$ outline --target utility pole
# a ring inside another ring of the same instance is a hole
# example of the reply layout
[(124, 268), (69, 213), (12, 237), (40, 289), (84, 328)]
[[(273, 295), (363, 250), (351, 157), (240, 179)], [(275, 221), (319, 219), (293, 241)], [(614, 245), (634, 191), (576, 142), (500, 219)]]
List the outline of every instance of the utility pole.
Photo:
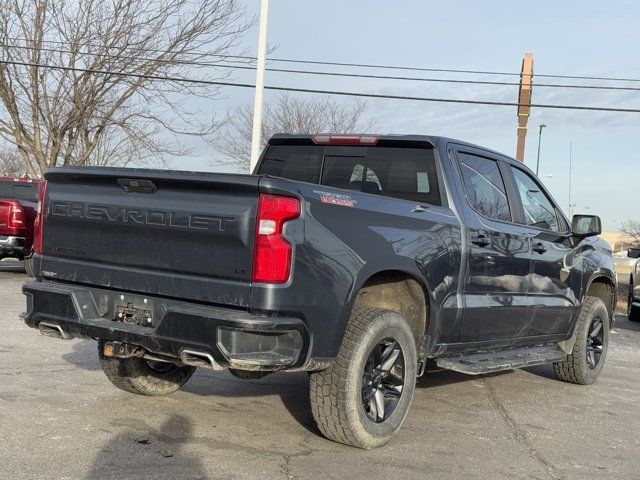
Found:
[(568, 187), (569, 207), (569, 215), (571, 219), (573, 216), (573, 206), (571, 202), (571, 198), (572, 170), (572, 141), (570, 141), (569, 158), (569, 183)]
[(258, 161), (260, 152), (262, 121), (262, 111), (264, 83), (264, 75), (266, 55), (267, 33), (268, 7), (268, 0), (261, 0), (261, 6), (259, 28), (259, 38), (255, 88), (253, 124), (250, 165), (250, 173), (252, 173)]
[(546, 125), (544, 124), (540, 124), (539, 127), (539, 137), (537, 154), (536, 171), (536, 175), (537, 177), (539, 173), (540, 155), (541, 145), (541, 141), (542, 129), (546, 127)]
[(528, 119), (530, 114), (532, 94), (533, 64), (533, 57), (531, 53), (526, 53), (523, 59), (520, 80), (517, 115), (518, 119), (516, 160), (524, 162), (525, 145), (527, 130)]

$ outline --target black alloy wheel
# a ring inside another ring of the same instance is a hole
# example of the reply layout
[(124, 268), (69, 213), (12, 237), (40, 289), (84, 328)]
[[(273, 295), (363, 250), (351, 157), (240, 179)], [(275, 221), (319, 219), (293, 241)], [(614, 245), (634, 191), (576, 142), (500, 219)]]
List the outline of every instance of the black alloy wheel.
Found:
[(402, 395), (405, 379), (404, 355), (401, 347), (394, 339), (386, 338), (377, 344), (367, 358), (362, 378), (362, 404), (367, 417), (375, 423), (381, 423), (388, 419), (396, 409)]
[(598, 365), (602, 356), (604, 345), (604, 326), (602, 318), (596, 316), (593, 320), (587, 338), (587, 349), (586, 347), (587, 363), (590, 369), (595, 369)]

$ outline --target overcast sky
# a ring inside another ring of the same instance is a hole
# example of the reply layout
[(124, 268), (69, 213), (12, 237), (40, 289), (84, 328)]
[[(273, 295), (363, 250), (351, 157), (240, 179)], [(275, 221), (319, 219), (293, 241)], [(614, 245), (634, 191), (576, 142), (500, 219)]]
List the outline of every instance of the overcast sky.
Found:
[[(635, 59), (640, 41), (640, 2), (628, 1), (485, 1), (469, 0), (452, 2), (367, 0), (270, 0), (268, 44), (277, 47), (273, 57), (329, 61), (427, 67), (518, 72), (524, 52), (534, 53), (534, 73), (624, 77), (640, 79), (640, 65)], [(576, 212), (600, 214), (606, 230), (617, 230), (621, 222), (629, 218), (640, 219), (640, 114), (534, 109), (530, 118), (525, 162), (535, 170), (539, 123), (548, 124), (543, 134), (540, 174), (564, 210), (568, 212), (569, 142), (573, 141), (572, 203), (577, 203)], [(376, 119), (379, 133), (409, 133), (442, 135), (473, 142), (514, 156), (516, 143), (516, 108), (369, 99), (369, 114)], [(308, 76), (267, 72), (266, 84), (418, 96), (509, 101), (517, 102), (517, 87), (353, 79)], [(545, 103), (640, 108), (640, 91), (603, 91), (541, 88), (533, 89), (533, 103)], [(220, 154), (207, 146), (197, 145), (198, 157), (174, 161), (174, 167), (207, 170), (224, 170), (214, 165)], [(221, 115), (235, 106), (252, 102), (253, 90), (225, 88), (226, 100), (212, 102), (211, 111)], [(381, 70), (369, 73), (514, 81), (513, 77), (488, 77)], [(242, 47), (254, 54), (257, 44), (257, 28), (252, 29)], [(533, 79), (541, 83), (609, 84), (602, 81)], [(259, 0), (248, 0), (248, 13), (258, 13)], [(252, 82), (254, 73), (237, 74), (234, 79)], [(610, 84), (640, 87), (640, 82)], [(313, 69), (323, 67), (286, 65), (290, 67)], [(339, 71), (364, 71), (335, 67)], [(274, 94), (266, 92), (266, 101)]]

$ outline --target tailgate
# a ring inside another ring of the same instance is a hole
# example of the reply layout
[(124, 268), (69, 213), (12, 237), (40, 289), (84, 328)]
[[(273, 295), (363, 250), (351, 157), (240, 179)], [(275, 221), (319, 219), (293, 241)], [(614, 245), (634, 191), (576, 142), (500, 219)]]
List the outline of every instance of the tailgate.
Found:
[(249, 304), (254, 228), (258, 196), (258, 176), (128, 169), (105, 169), (54, 169), (47, 173), (47, 203), (43, 239), (42, 276), (53, 279), (100, 286), (127, 291), (245, 307)]

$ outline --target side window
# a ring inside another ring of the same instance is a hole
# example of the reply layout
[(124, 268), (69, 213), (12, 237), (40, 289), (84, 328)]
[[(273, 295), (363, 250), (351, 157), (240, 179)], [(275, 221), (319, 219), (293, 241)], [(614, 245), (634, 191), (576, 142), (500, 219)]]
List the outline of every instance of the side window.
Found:
[(458, 153), (459, 161), (468, 200), (472, 207), (479, 213), (488, 218), (505, 221), (512, 221), (504, 182), (496, 161), (486, 158), (464, 153)]
[(556, 208), (538, 184), (530, 175), (523, 171), (512, 166), (511, 168), (513, 173), (520, 198), (524, 209), (525, 217), (527, 224), (534, 227), (557, 232), (565, 229), (559, 224)]

